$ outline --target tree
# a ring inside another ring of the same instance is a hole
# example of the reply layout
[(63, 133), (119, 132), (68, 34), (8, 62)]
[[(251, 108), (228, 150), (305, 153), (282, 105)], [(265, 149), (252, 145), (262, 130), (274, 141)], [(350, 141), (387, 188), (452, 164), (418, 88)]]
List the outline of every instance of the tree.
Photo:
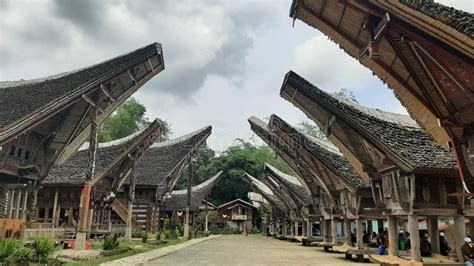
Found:
[[(104, 120), (99, 131), (99, 142), (105, 142), (125, 137), (130, 135), (148, 126), (151, 122), (145, 117), (146, 107), (134, 98), (131, 98), (123, 104), (110, 116)], [(159, 119), (161, 130), (161, 136), (162, 140), (167, 139), (171, 132), (169, 123), (160, 119)]]
[[(200, 165), (195, 176), (195, 184), (199, 183), (213, 176), (222, 169), (224, 172), (218, 184), (214, 188), (210, 196), (210, 201), (218, 205), (239, 198), (244, 200), (248, 200), (247, 193), (251, 191), (249, 186), (242, 178), (245, 171), (259, 179), (263, 174), (264, 166), (265, 162), (269, 163), (276, 167), (282, 171), (291, 174), (290, 168), (266, 145), (258, 146), (246, 141), (237, 138), (236, 144), (230, 147), (219, 155), (211, 158), (208, 156), (203, 156), (202, 161), (207, 163)], [(180, 179), (185, 180), (184, 176)], [(184, 180), (182, 184), (186, 184)]]
[(340, 98), (344, 99), (350, 102), (357, 103), (358, 105), (357, 97), (356, 99), (354, 92), (344, 88), (339, 89), (341, 90), (335, 92), (334, 95), (335, 95)]

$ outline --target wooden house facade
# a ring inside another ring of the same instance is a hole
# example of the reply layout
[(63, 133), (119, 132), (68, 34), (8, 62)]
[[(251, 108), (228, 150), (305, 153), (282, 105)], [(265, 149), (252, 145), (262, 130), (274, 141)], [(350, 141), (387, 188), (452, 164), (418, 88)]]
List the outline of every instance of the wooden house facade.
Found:
[[(139, 159), (160, 135), (160, 125), (156, 119), (145, 129), (125, 138), (98, 145), (95, 164), (96, 170), (95, 178), (89, 184), (91, 185), (90, 210), (88, 224), (88, 233), (103, 233), (111, 231), (111, 216), (113, 212), (119, 214), (124, 221), (128, 221), (128, 212), (126, 207), (131, 198), (125, 200), (116, 198), (118, 193), (127, 178), (134, 175), (134, 169)], [(77, 227), (79, 218), (82, 191), (84, 186), (88, 181), (85, 176), (85, 172), (88, 162), (88, 147), (83, 147), (63, 164), (53, 167), (49, 174), (42, 182), (42, 188), (39, 192), (38, 201), (39, 210), (34, 218), (38, 222), (51, 224), (52, 226)]]
[(344, 51), (370, 69), (391, 88), (413, 118), (445, 148), (450, 143), (457, 158), (460, 171), (460, 176), (465, 183), (465, 192), (469, 192), (474, 174), (474, 49), (473, 34), (474, 14), (443, 5), (434, 1), (392, 0), (348, 1), (303, 0), (294, 0), (289, 15), (294, 19), (298, 19), (321, 31), (340, 46)]
[[(359, 175), (370, 180), (375, 205), (383, 210), (383, 214), (387, 215), (391, 243), (390, 254), (398, 254), (396, 221), (397, 217), (406, 217), (408, 221), (408, 229), (413, 238), (413, 243), (419, 243), (418, 218), (425, 217), (429, 220), (435, 220), (440, 215), (453, 216), (457, 224), (464, 220), (464, 213), (468, 216), (472, 211), (470, 204), (457, 194), (463, 191), (456, 167), (456, 161), (451, 151), (441, 146), (409, 117), (364, 107), (327, 93), (314, 86), (293, 72), (289, 72), (286, 76), (281, 89), (281, 95), (305, 112), (328, 136), (344, 155)], [(456, 247), (460, 247), (465, 231), (464, 225), (458, 227)], [(417, 260), (421, 260), (420, 251), (415, 248), (411, 255)], [(437, 235), (436, 227), (430, 231), (431, 235)], [(435, 252), (439, 245), (433, 244)]]

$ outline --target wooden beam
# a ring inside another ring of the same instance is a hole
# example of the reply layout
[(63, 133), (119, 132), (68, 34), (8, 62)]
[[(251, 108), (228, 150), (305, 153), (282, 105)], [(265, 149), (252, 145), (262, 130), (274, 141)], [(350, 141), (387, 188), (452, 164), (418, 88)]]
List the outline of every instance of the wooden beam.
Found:
[(368, 15), (368, 25), (367, 29), (369, 33), (368, 35), (369, 37), (368, 43), (360, 50), (356, 59), (360, 60), (363, 55), (368, 51), (369, 53), (369, 58), (379, 58), (378, 49), (378, 45), (381, 38), (383, 32), (389, 23), (390, 21), (390, 17), (389, 13), (385, 13), (378, 25), (376, 27), (373, 21), (374, 19), (379, 18), (372, 15)]

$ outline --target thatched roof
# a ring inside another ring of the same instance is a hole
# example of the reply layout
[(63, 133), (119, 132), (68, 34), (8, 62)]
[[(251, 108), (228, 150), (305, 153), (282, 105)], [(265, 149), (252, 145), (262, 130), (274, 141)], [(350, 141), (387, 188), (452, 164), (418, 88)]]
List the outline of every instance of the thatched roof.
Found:
[(285, 213), (289, 212), (289, 211), (283, 202), (275, 195), (271, 189), (259, 180), (255, 178), (247, 173), (246, 173), (241, 177), (250, 184), (253, 190), (258, 193), (262, 195), (268, 202), (271, 206), (277, 210), (283, 212), (281, 213)]
[[(51, 115), (51, 113), (58, 112), (73, 101), (73, 98), (81, 97), (83, 93), (87, 93), (92, 88), (104, 83), (116, 75), (147, 59), (157, 55), (162, 59), (162, 52), (161, 45), (157, 43), (153, 43), (129, 53), (114, 58), (92, 66), (47, 77), (32, 80), (10, 81), (0, 82), (0, 132), (6, 131), (24, 123), (28, 124), (33, 123), (40, 119)], [(162, 64), (162, 62), (155, 62), (155, 64)]]
[[(145, 129), (129, 136), (121, 139), (99, 144), (97, 150), (95, 169), (94, 183), (100, 180), (113, 171), (115, 167), (121, 167), (123, 162), (129, 158), (133, 153), (137, 160), (150, 145), (159, 135), (159, 123), (156, 119)], [(55, 166), (50, 172), (48, 176), (43, 180), (42, 184), (47, 185), (66, 185), (71, 186), (82, 185), (86, 183), (85, 174), (88, 167), (88, 160), (89, 156), (88, 145), (84, 145), (81, 149), (70, 158), (64, 164)], [(126, 169), (122, 169), (124, 175), (128, 174), (128, 171), (131, 165)], [(149, 142), (146, 145), (142, 145), (142, 149), (138, 150), (140, 145), (145, 142)]]
[(299, 180), (295, 177), (284, 173), (271, 165), (265, 162), (265, 170), (266, 174), (270, 175), (272, 178), (283, 186), (289, 191), (292, 198), (296, 198), (302, 205), (307, 206), (312, 204), (311, 196), (307, 190), (303, 186)]
[[(176, 182), (193, 151), (199, 148), (206, 140), (211, 133), (213, 127), (209, 126), (172, 140), (156, 143), (151, 146), (138, 162), (136, 169), (137, 186), (145, 186), (160, 187), (171, 181), (171, 183)], [(175, 184), (169, 184), (168, 189), (172, 189)]]
[(371, 186), (368, 181), (361, 178), (355, 171), (347, 160), (338, 149), (338, 148), (328, 141), (308, 135), (300, 131), (293, 127), (276, 115), (272, 115), (268, 126), (273, 130), (279, 129), (289, 136), (301, 146), (308, 150), (311, 154), (336, 175), (342, 179), (354, 189), (367, 188)]
[[(191, 200), (190, 211), (196, 211), (206, 198), (214, 187), (218, 182), (223, 172), (224, 171), (220, 171), (214, 176), (205, 181), (198, 185), (191, 187)], [(169, 198), (166, 199), (164, 206), (165, 211), (182, 211), (186, 209), (187, 205), (187, 188), (182, 190), (175, 190), (171, 191)]]
[[(456, 162), (452, 152), (439, 146), (430, 135), (420, 128), (407, 123), (407, 116), (393, 114), (360, 106), (354, 103), (349, 103), (316, 87), (295, 73), (290, 71), (286, 76), (281, 89), (281, 94), (295, 93), (295, 91), (326, 110), (358, 132), (359, 135), (374, 145), (383, 152), (396, 164), (409, 165), (413, 172), (419, 171), (456, 170)], [(293, 98), (292, 102), (303, 109), (307, 110), (307, 103), (297, 103)], [(318, 113), (314, 113), (313, 116), (318, 116)]]

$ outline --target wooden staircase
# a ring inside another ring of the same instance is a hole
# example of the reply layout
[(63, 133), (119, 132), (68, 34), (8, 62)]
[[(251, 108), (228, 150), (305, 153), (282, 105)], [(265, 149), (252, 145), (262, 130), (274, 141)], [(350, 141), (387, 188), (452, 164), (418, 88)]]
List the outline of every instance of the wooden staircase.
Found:
[[(111, 204), (112, 210), (116, 212), (123, 221), (127, 222), (128, 216), (128, 209), (125, 204), (124, 204), (117, 198), (113, 200), (113, 201)], [(136, 225), (137, 223), (136, 219), (132, 216), (132, 225)]]

